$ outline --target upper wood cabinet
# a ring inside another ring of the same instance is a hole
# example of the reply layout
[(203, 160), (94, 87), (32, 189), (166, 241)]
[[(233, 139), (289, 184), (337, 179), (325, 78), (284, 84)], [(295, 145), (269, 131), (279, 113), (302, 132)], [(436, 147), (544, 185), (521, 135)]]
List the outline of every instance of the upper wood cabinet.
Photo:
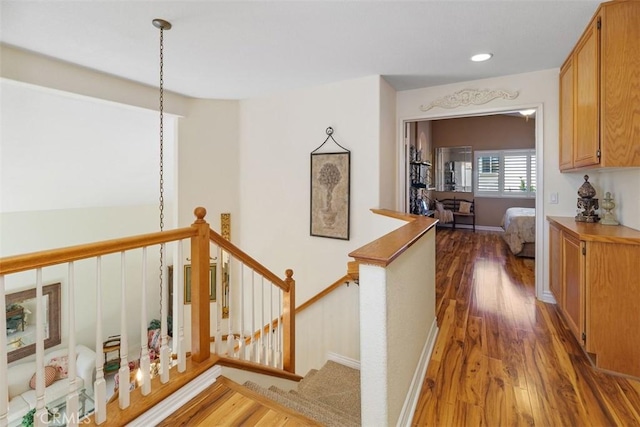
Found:
[(618, 0), (602, 4), (560, 70), (560, 171), (566, 171), (597, 167), (640, 167), (640, 1)]

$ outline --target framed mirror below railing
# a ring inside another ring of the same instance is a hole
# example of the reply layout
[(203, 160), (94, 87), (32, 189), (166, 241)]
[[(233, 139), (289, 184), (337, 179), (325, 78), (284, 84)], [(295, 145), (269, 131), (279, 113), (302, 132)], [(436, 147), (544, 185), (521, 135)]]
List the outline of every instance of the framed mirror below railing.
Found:
[[(38, 316), (36, 293), (36, 287), (6, 295), (5, 308), (7, 351), (7, 359), (9, 363), (36, 353), (36, 329), (39, 321)], [(43, 305), (42, 309), (44, 321), (44, 348), (48, 349), (61, 343), (60, 327), (61, 323), (61, 283), (56, 283), (43, 286)]]

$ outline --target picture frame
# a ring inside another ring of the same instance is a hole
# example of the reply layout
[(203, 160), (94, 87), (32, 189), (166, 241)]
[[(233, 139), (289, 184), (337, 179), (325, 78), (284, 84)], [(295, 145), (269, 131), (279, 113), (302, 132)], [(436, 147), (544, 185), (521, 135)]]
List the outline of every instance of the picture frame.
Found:
[[(184, 264), (184, 305), (191, 304), (191, 264)], [(216, 301), (216, 270), (217, 268), (216, 263), (212, 263), (209, 268), (210, 272), (210, 281), (209, 279), (210, 289), (209, 293), (210, 297), (210, 301), (212, 302)]]
[(334, 153), (311, 153), (311, 163), (310, 167), (311, 175), (310, 193), (311, 197), (310, 206), (310, 235), (345, 240), (349, 240), (350, 225), (350, 151)]
[[(7, 359), (9, 363), (27, 356), (35, 354), (36, 350), (35, 339), (35, 327), (37, 312), (36, 288), (32, 288), (5, 295), (6, 306), (5, 309), (7, 317), (12, 313), (6, 309), (14, 306), (24, 308), (23, 312), (29, 312), (31, 317), (29, 323), (34, 330), (32, 332), (33, 338), (27, 343), (26, 334), (31, 333), (25, 330), (25, 321), (24, 316), (21, 320), (23, 325), (15, 331), (10, 330), (10, 322), (7, 322)], [(43, 297), (47, 308), (44, 313), (46, 317), (45, 328), (45, 335), (44, 348), (47, 349), (61, 343), (61, 283), (55, 283), (43, 286)]]

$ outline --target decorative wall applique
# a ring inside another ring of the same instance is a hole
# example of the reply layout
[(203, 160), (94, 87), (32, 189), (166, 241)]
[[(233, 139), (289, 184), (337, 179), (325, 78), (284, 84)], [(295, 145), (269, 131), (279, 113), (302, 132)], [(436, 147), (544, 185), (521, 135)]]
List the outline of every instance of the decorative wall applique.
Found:
[(434, 101), (428, 105), (421, 105), (419, 110), (427, 111), (435, 107), (448, 108), (456, 108), (461, 106), (476, 105), (480, 105), (485, 104), (493, 100), (498, 98), (510, 100), (516, 99), (520, 95), (518, 91), (511, 92), (504, 90), (491, 90), (487, 89), (481, 90), (465, 89)]

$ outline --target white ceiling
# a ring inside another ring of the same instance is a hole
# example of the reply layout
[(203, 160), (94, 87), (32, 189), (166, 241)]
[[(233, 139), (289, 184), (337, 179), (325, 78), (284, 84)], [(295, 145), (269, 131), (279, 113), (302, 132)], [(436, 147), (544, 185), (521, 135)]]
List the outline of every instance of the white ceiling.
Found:
[[(557, 1), (544, 0), (460, 1), (454, 0), (406, 1), (154, 1), (92, 0), (60, 1), (0, 0), (0, 42), (15, 46), (154, 86), (158, 84), (159, 31), (151, 24), (152, 18), (163, 18), (173, 23), (173, 29), (165, 32), (165, 88), (189, 96), (205, 98), (243, 99), (303, 87), (379, 74), (398, 90), (402, 90), (559, 67), (577, 40), (600, 2), (589, 0)], [(468, 57), (480, 51), (494, 52), (494, 59), (484, 63), (472, 63)]]

